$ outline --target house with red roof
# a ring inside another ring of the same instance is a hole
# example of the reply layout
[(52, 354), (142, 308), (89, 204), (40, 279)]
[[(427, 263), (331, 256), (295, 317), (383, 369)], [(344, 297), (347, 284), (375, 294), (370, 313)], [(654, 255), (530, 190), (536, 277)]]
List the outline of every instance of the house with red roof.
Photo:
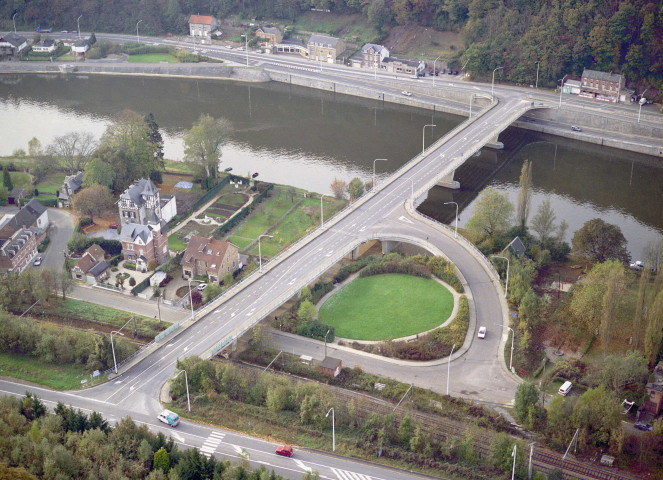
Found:
[(189, 22), (190, 36), (195, 37), (200, 37), (204, 40), (209, 40), (211, 37), (211, 33), (218, 27), (218, 21), (213, 16), (205, 15), (191, 15)]
[(231, 243), (216, 239), (192, 235), (186, 250), (180, 262), (183, 269), (183, 277), (190, 279), (196, 276), (206, 276), (210, 282), (218, 283), (227, 273), (231, 273), (241, 267), (238, 247)]

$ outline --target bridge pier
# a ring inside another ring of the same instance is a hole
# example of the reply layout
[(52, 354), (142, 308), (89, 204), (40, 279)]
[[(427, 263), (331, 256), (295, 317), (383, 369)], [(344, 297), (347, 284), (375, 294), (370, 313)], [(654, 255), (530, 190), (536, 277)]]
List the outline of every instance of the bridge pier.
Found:
[(451, 189), (456, 189), (456, 190), (460, 189), (460, 183), (453, 178), (455, 173), (455, 170), (450, 173), (441, 179), (437, 184), (439, 186)]
[(504, 148), (504, 144), (498, 140), (498, 136), (497, 136), (484, 145), (487, 147), (500, 150)]
[(401, 242), (386, 240), (382, 240), (381, 244), (382, 246), (382, 251), (383, 255), (391, 252), (397, 249), (400, 243)]

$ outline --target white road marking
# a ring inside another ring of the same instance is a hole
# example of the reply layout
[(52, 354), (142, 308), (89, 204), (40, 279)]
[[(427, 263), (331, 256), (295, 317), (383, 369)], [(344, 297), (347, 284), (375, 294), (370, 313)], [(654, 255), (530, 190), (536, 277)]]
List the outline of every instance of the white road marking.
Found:
[(225, 433), (218, 432), (212, 431), (200, 449), (201, 452), (208, 458), (214, 453), (225, 436)]
[(413, 221), (409, 219), (404, 216), (401, 216), (397, 219), (400, 221), (402, 221), (406, 223), (412, 224), (414, 223)]
[(294, 459), (294, 463), (300, 468), (303, 470), (308, 472), (312, 472), (312, 468), (305, 465), (304, 465), (302, 461), (297, 459)]
[(174, 437), (178, 442), (182, 443), (185, 441), (184, 437), (181, 436), (173, 432), (171, 432), (170, 435)]
[(331, 468), (332, 471), (336, 476), (339, 480), (370, 480), (373, 478), (367, 475), (366, 475), (339, 469)]
[(242, 454), (243, 453), (243, 449), (240, 447), (236, 445), (232, 445), (235, 450), (238, 454)]

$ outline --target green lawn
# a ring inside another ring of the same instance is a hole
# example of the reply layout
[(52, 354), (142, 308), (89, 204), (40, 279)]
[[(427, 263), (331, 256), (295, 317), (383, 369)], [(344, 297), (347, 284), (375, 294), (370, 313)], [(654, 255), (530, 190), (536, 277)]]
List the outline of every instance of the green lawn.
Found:
[(168, 54), (140, 54), (138, 55), (131, 55), (127, 58), (129, 63), (156, 63), (163, 62), (174, 63), (178, 63), (178, 60), (174, 57)]
[(60, 189), (64, 181), (65, 175), (63, 174), (50, 174), (36, 186), (36, 187), (40, 193), (49, 193), (56, 194)]
[(9, 172), (13, 187), (24, 187), (30, 183), (31, 179), (29, 174), (24, 172)]
[(90, 381), (89, 373), (85, 366), (78, 364), (45, 364), (37, 359), (26, 356), (4, 353), (0, 353), (0, 375), (4, 375), (15, 378), (40, 384), (58, 390), (68, 390), (79, 389), (81, 386), (81, 380), (86, 379)]
[(171, 234), (168, 238), (168, 247), (169, 249), (174, 251), (178, 251), (186, 249), (186, 243), (177, 236), (177, 233), (173, 233), (175, 234)]
[(448, 319), (453, 309), (453, 296), (447, 289), (433, 280), (401, 274), (389, 274), (356, 279), (327, 300), (319, 310), (319, 317), (322, 322), (335, 326), (335, 336), (359, 340), (385, 340), (391, 338), (398, 338), (422, 332), (440, 325)]
[(235, 206), (239, 207), (246, 203), (247, 197), (246, 195), (239, 193), (234, 192), (232, 193), (227, 193), (223, 194), (217, 199), (216, 203)]
[[(243, 238), (243, 237), (232, 236), (228, 238), (228, 241), (236, 245), (240, 250), (246, 247), (251, 243), (252, 239)], [(261, 241), (261, 248), (262, 246), (262, 239)]]
[(182, 161), (164, 159), (164, 163), (166, 172), (183, 173), (192, 173), (192, 168), (190, 163)]

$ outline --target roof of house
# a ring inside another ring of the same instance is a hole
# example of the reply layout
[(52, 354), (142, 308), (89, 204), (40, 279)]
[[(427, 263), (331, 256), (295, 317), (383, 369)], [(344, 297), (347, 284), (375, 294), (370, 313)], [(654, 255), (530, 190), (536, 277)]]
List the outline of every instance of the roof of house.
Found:
[(402, 59), (393, 57), (388, 57), (383, 60), (383, 62), (387, 63), (388, 62), (398, 63), (414, 67), (418, 67), (420, 63), (419, 61), (415, 60)]
[(332, 357), (325, 357), (321, 363), (319, 365), (320, 367), (328, 369), (336, 369), (342, 362), (340, 359)]
[(24, 187), (14, 187), (10, 193), (9, 192), (9, 197), (16, 199), (20, 198), (24, 198), (26, 195), (26, 191)]
[(364, 52), (372, 49), (377, 52), (381, 52), (383, 49), (387, 49), (385, 47), (380, 45), (368, 43), (363, 46), (361, 51)]
[(516, 236), (503, 250), (503, 251), (509, 248), (512, 248), (516, 256), (519, 258), (525, 253), (526, 249), (524, 245), (518, 236)]
[(314, 34), (310, 38), (308, 42), (309, 46), (311, 44), (320, 45), (324, 47), (332, 48), (336, 48), (337, 44), (340, 39), (333, 37), (321, 35)]
[(1, 37), (0, 38), (0, 42), (5, 42), (10, 44), (14, 47), (17, 48), (28, 41), (26, 38), (13, 32), (9, 32)]
[(565, 85), (577, 87), (579, 87), (581, 86), (581, 82), (577, 80), (566, 80), (565, 83)]
[(214, 16), (198, 15), (191, 15), (189, 22), (191, 24), (201, 24), (210, 25), (212, 24), (214, 20)]
[(193, 266), (196, 260), (206, 261), (209, 268), (214, 269), (220, 268), (222, 259), (223, 259), (229, 246), (234, 246), (232, 243), (212, 238), (192, 235), (181, 261), (181, 265), (186, 266)]
[(69, 176), (65, 178), (65, 181), (68, 187), (74, 191), (78, 190), (82, 186), (83, 180), (83, 172), (80, 170), (77, 174)]
[(120, 196), (121, 199), (126, 199), (131, 201), (138, 206), (144, 204), (143, 195), (154, 195), (159, 192), (159, 190), (150, 179), (140, 179), (124, 191)]
[(145, 225), (133, 223), (128, 223), (123, 226), (120, 236), (120, 240), (126, 242), (135, 243), (139, 237), (143, 243), (147, 244), (151, 235), (153, 228), (151, 225)]
[(23, 228), (16, 231), (13, 236), (4, 243), (1, 248), (2, 254), (3, 254), (11, 258), (17, 254), (23, 247), (31, 236), (41, 234), (43, 230), (33, 227)]
[(79, 269), (81, 271), (85, 274), (97, 263), (92, 255), (85, 254), (75, 263), (73, 268)]
[(79, 48), (84, 47), (82, 48), (87, 47), (89, 48), (89, 44), (87, 39), (81, 39), (74, 41), (73, 46)]
[(54, 45), (55, 44), (54, 40), (50, 39), (44, 39), (39, 42), (35, 45), (40, 46), (49, 47)]
[(98, 245), (97, 244), (93, 244), (87, 249), (85, 253), (89, 254), (93, 257), (95, 261), (99, 261), (103, 259), (105, 256), (105, 251)]
[(87, 273), (88, 275), (92, 275), (96, 278), (109, 268), (109, 264), (104, 260), (102, 260), (94, 265), (94, 266), (91, 267)]
[(37, 220), (47, 209), (37, 200), (33, 198), (22, 208), (15, 215), (8, 223), (15, 231), (23, 227), (31, 227)]
[(646, 389), (647, 389), (659, 392), (663, 392), (663, 384), (653, 383), (647, 383), (646, 385)]
[(591, 70), (585, 68), (582, 75), (583, 78), (589, 78), (604, 81), (615, 82), (620, 83), (623, 75)]

